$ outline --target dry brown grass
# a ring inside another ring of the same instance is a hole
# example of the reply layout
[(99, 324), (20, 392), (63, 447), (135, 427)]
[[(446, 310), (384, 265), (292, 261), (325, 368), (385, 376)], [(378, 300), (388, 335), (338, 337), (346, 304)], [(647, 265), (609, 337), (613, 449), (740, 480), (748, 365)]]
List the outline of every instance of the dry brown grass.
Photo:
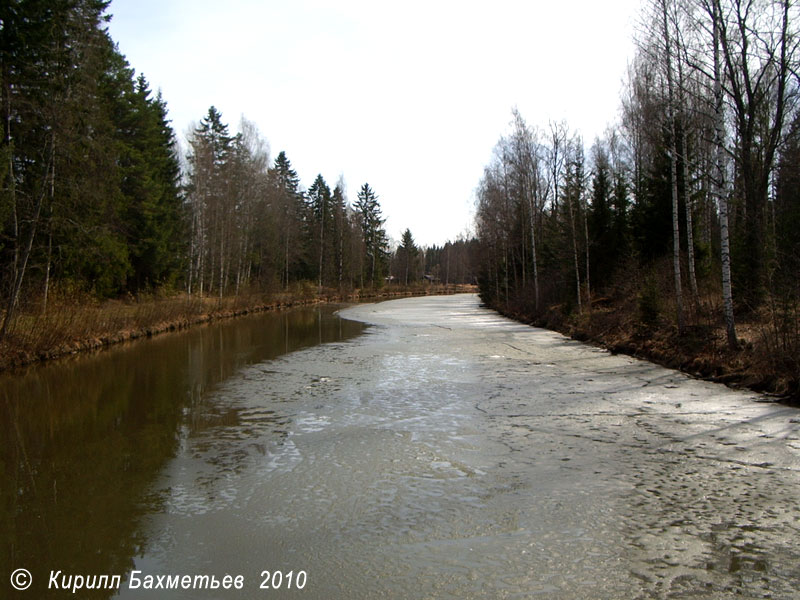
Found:
[(58, 296), (52, 299), (46, 312), (30, 309), (21, 312), (10, 327), (6, 337), (0, 344), (0, 369), (76, 352), (176, 329), (222, 317), (270, 308), (276, 301), (265, 295), (248, 295), (221, 299), (192, 297), (182, 294), (165, 297), (151, 297), (131, 298), (99, 302), (87, 295)]
[(346, 292), (330, 289), (319, 290), (310, 282), (299, 282), (286, 291), (268, 293), (250, 292), (221, 298), (192, 296), (182, 293), (166, 295), (144, 295), (100, 302), (88, 295), (70, 291), (59, 291), (52, 295), (46, 312), (42, 312), (41, 303), (28, 300), (11, 326), (4, 340), (0, 341), (0, 370), (161, 333), (181, 329), (204, 322), (256, 312), (316, 302), (339, 302), (410, 295), (441, 294), (475, 290), (470, 286), (440, 286), (423, 285), (403, 287), (391, 286), (377, 290), (357, 290)]

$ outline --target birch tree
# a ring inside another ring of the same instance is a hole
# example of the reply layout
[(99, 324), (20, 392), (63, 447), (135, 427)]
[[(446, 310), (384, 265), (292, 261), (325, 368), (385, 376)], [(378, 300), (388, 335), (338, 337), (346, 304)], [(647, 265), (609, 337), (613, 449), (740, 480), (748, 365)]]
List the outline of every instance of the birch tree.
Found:
[[(769, 188), (779, 146), (783, 139), (786, 119), (797, 105), (797, 89), (796, 80), (799, 39), (797, 29), (798, 7), (788, 0), (731, 0), (724, 5), (722, 0), (712, 0), (712, 16), (718, 36), (719, 53), (725, 74), (723, 87), (731, 107), (737, 142), (732, 150), (741, 184), (744, 199), (743, 216), (743, 251), (739, 257), (738, 281), (741, 296), (751, 306), (757, 305), (763, 294), (765, 271), (766, 226), (765, 217)], [(795, 78), (795, 85), (790, 85), (790, 78)]]
[(663, 52), (664, 69), (667, 85), (667, 124), (669, 144), (668, 151), (670, 166), (670, 179), (672, 202), (673, 253), (673, 268), (676, 314), (679, 335), (683, 335), (685, 328), (681, 274), (679, 212), (677, 166), (677, 141), (673, 60), (673, 45), (668, 0), (659, 0), (659, 15), (661, 23), (661, 40)]
[[(531, 257), (534, 286), (534, 299), (535, 309), (539, 310), (539, 275), (537, 253), (537, 217), (540, 210), (543, 197), (540, 170), (540, 151), (534, 132), (530, 129), (518, 110), (513, 109), (513, 130), (510, 140), (510, 160), (513, 170), (516, 190), (523, 213), (527, 213), (527, 228), (530, 238)], [(525, 255), (525, 237), (523, 234), (523, 260)]]

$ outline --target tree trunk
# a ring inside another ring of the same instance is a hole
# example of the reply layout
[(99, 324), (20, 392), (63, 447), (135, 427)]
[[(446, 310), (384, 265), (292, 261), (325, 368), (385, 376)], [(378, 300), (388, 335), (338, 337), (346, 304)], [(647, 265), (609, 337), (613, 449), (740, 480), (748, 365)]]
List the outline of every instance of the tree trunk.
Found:
[(370, 278), (371, 282), (371, 286), (374, 291), (375, 288), (375, 273), (376, 259), (376, 255), (375, 248), (373, 248), (371, 258), (371, 273)]
[(585, 267), (586, 269), (585, 274), (587, 309), (591, 312), (592, 308), (591, 299), (590, 276), (590, 255), (588, 227), (588, 217), (587, 219), (588, 212), (587, 207), (583, 206), (583, 217), (585, 244)]
[(323, 280), (323, 270), (324, 248), (324, 233), (325, 211), (325, 202), (322, 198), (321, 203), (320, 237), (320, 245), (319, 268), (318, 287), (320, 294), (322, 290)]
[(43, 316), (47, 311), (50, 283), (50, 279), (52, 260), (52, 217), (54, 200), (55, 184), (55, 160), (53, 159), (51, 167), (49, 193), (49, 207), (48, 230), (48, 240), (43, 294), (42, 311)]
[(450, 261), (450, 247), (448, 244), (446, 251), (446, 285), (449, 285), (449, 281)]
[(725, 179), (724, 158), (724, 126), (722, 76), (720, 60), (720, 41), (719, 20), (721, 16), (721, 11), (718, 0), (714, 0), (712, 12), (714, 68), (714, 115), (715, 175), (712, 179), (713, 193), (717, 200), (719, 208), (722, 275), (722, 292), (728, 345), (732, 350), (738, 347), (735, 325), (731, 279), (731, 262), (729, 238), (728, 213), (728, 206), (724, 183)]
[(680, 247), (679, 212), (678, 196), (676, 134), (674, 103), (674, 95), (671, 50), (671, 38), (668, 25), (668, 17), (666, 0), (662, 0), (663, 31), (665, 46), (666, 72), (668, 92), (668, 100), (667, 107), (670, 137), (669, 149), (672, 204), (673, 238), (673, 264), (677, 322), (679, 335), (683, 335), (685, 327), (681, 281)]
[(11, 128), (13, 119), (13, 115), (11, 103), (11, 85), (6, 77), (6, 85), (3, 87), (7, 97), (7, 105), (5, 138), (9, 149), (8, 156), (8, 170), (10, 201), (12, 212), (12, 234), (14, 242), (14, 246), (11, 277), (14, 282), (17, 278), (19, 261), (19, 218), (17, 210), (16, 183), (16, 176), (14, 166), (14, 152), (12, 131)]
[(343, 242), (344, 238), (343, 229), (343, 223), (344, 219), (340, 217), (340, 224), (338, 232), (338, 245), (339, 249), (338, 256), (338, 288), (341, 290), (343, 286), (343, 276), (344, 272), (343, 265), (344, 262), (343, 257)]
[[(289, 235), (288, 230), (285, 233), (285, 249), (284, 272), (284, 285), (286, 291), (289, 287)], [(287, 226), (288, 228), (288, 221)]]
[[(15, 311), (18, 305), (19, 298), (38, 225), (40, 221), (42, 207), (44, 203), (44, 199), (49, 187), (45, 179), (43, 183), (41, 192), (38, 196), (30, 226), (27, 239), (20, 258), (20, 263), (18, 268), (2, 325), (0, 328), (0, 340), (4, 340), (14, 316)], [(46, 178), (50, 173), (50, 165), (54, 161), (55, 147), (55, 139), (52, 137), (49, 158), (50, 164), (48, 164), (46, 170)]]
[(696, 304), (699, 300), (699, 294), (696, 276), (696, 269), (694, 249), (693, 216), (693, 203), (692, 203), (689, 183), (688, 160), (688, 153), (686, 147), (687, 140), (685, 133), (683, 136), (683, 169), (684, 191), (685, 214), (686, 226), (688, 271), (690, 287), (693, 299)]
[(225, 259), (224, 261), (225, 253), (224, 255), (225, 248), (224, 235), (224, 231), (220, 230), (220, 251), (219, 262), (220, 260), (219, 269), (219, 283), (218, 298), (221, 300), (223, 296), (225, 284)]
[(569, 209), (572, 238), (574, 265), (576, 281), (576, 292), (579, 314), (582, 314), (581, 284), (581, 280), (579, 270), (579, 265), (575, 219), (572, 199), (571, 195), (567, 198), (567, 202)]
[(535, 306), (537, 313), (539, 309), (539, 288), (538, 267), (536, 249), (535, 220), (534, 208), (535, 204), (534, 195), (529, 196), (530, 212), (530, 224), (531, 238), (532, 258), (534, 282)]
[(684, 186), (684, 195), (687, 247), (687, 256), (689, 280), (692, 297), (695, 307), (699, 302), (699, 293), (697, 284), (694, 248), (693, 213), (693, 206), (689, 176), (689, 156), (688, 141), (689, 137), (686, 132), (688, 125), (686, 114), (685, 84), (684, 80), (683, 62), (679, 54), (678, 58), (679, 96), (681, 121), (682, 147), (682, 174)]
[(42, 316), (47, 313), (49, 293), (51, 268), (52, 262), (52, 231), (48, 231), (48, 242), (45, 272), (45, 277), (43, 289), (42, 312)]
[(193, 214), (192, 219), (192, 224), (190, 236), (189, 258), (188, 262), (187, 285), (187, 292), (190, 297), (192, 293), (193, 276), (195, 256), (195, 219)]
[(673, 232), (673, 265), (677, 320), (679, 335), (683, 335), (685, 328), (685, 323), (683, 309), (683, 304), (681, 278), (680, 253), (679, 212), (677, 181), (677, 170), (673, 144), (670, 152), (671, 156), (670, 161), (671, 168), (670, 169), (672, 181), (672, 210)]

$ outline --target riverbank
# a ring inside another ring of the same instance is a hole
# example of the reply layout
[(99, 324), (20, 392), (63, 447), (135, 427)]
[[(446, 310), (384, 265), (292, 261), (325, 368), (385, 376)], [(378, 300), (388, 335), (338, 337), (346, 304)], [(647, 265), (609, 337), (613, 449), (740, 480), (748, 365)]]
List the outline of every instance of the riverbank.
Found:
[(794, 354), (790, 348), (776, 348), (768, 318), (764, 315), (754, 315), (738, 324), (739, 347), (733, 351), (727, 346), (725, 329), (720, 310), (708, 309), (697, 309), (699, 324), (688, 326), (684, 335), (680, 337), (672, 320), (661, 318), (645, 324), (637, 310), (637, 297), (595, 299), (591, 310), (566, 314), (563, 305), (553, 305), (536, 315), (525, 306), (492, 306), (500, 313), (519, 322), (556, 331), (577, 340), (600, 346), (612, 352), (642, 358), (667, 367), (676, 369), (701, 379), (773, 395), (792, 404), (800, 404), (800, 374)]
[(376, 290), (355, 290), (348, 292), (324, 289), (320, 294), (314, 286), (298, 286), (289, 291), (270, 293), (254, 293), (223, 297), (201, 297), (179, 294), (110, 300), (100, 302), (87, 297), (55, 300), (44, 314), (31, 312), (21, 314), (5, 339), (0, 342), (0, 372), (129, 341), (161, 334), (219, 320), (261, 312), (319, 303), (355, 302), (407, 296), (442, 295), (475, 290), (472, 286), (452, 285), (387, 286)]

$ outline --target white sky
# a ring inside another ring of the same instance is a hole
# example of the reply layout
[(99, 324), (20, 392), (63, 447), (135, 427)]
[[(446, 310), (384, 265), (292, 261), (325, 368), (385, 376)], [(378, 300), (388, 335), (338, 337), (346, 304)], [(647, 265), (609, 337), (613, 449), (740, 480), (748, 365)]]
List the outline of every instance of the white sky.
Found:
[(242, 115), (256, 124), (270, 145), (272, 159), (284, 149), (306, 188), (320, 172), (332, 188), (343, 174), (351, 203), (364, 181), (379, 195), (389, 236), (397, 240), (407, 226), (419, 245), (441, 244), (471, 228), (475, 189), (499, 137), (507, 131), (514, 105), (531, 125), (546, 126), (549, 120), (565, 120), (589, 142), (617, 118), (623, 75), (633, 54), (632, 37), (640, 0), (487, 0), (387, 2), (383, 0), (112, 0), (110, 33), (134, 69), (145, 75), (154, 90), (161, 89), (176, 133), (182, 142), (191, 123), (199, 121), (214, 104), (234, 132)]

